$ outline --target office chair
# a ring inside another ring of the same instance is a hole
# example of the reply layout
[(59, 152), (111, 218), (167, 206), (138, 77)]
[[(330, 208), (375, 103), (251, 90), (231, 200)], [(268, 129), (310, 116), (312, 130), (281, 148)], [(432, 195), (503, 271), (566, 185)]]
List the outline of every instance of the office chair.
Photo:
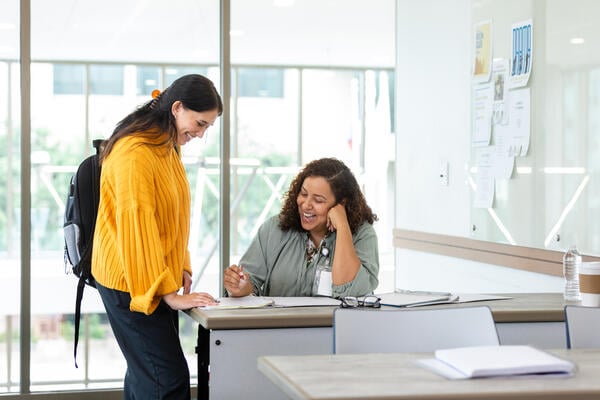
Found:
[(600, 307), (592, 307), (569, 305), (565, 305), (565, 320), (567, 348), (600, 348)]
[(333, 354), (351, 353), (429, 352), (444, 348), (486, 345), (499, 345), (499, 340), (490, 307), (485, 306), (436, 309), (398, 309), (390, 310), (354, 308), (342, 308), (334, 310), (333, 333)]

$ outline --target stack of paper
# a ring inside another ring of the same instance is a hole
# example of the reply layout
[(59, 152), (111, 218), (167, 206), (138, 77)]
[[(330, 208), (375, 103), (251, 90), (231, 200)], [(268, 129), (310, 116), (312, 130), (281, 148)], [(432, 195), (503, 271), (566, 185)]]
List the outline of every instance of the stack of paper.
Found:
[(204, 309), (211, 309), (246, 308), (261, 308), (273, 305), (274, 301), (271, 297), (251, 296), (245, 296), (243, 297), (223, 297), (218, 299), (219, 303), (216, 305), (201, 307)]
[(403, 307), (413, 307), (439, 304), (472, 302), (509, 299), (511, 297), (486, 294), (462, 293), (451, 293), (408, 290), (402, 289), (398, 289), (390, 293), (375, 294), (381, 298), (381, 304), (386, 306)]
[(340, 306), (340, 300), (328, 297), (270, 297), (249, 295), (251, 296), (237, 297), (223, 297), (218, 299), (219, 303), (216, 305), (201, 307), (203, 309), (225, 309), (248, 308), (281, 307), (296, 307), (319, 306)]
[(423, 291), (396, 290), (395, 292), (376, 294), (381, 300), (381, 305), (400, 307), (405, 307), (420, 306), (436, 304), (452, 303), (458, 301), (458, 296), (454, 294), (450, 293), (427, 292)]
[(575, 366), (572, 362), (565, 360), (543, 351), (527, 345), (500, 345), (498, 346), (476, 346), (437, 350), (433, 360), (420, 360), (421, 364), (448, 378), (455, 379), (513, 375), (536, 374), (570, 374), (574, 372)]

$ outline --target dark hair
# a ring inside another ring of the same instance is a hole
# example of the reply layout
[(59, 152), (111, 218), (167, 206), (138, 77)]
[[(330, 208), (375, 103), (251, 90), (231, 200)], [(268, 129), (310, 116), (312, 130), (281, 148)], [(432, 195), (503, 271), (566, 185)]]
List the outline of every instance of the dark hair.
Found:
[(328, 182), (335, 197), (336, 203), (344, 203), (351, 232), (355, 233), (360, 225), (365, 221), (371, 224), (379, 218), (373, 212), (367, 203), (355, 177), (348, 167), (340, 160), (333, 158), (323, 158), (312, 161), (306, 165), (292, 181), (289, 188), (284, 197), (284, 202), (279, 215), (279, 226), (284, 230), (291, 230), (303, 231), (298, 210), (297, 199), (304, 181), (308, 177), (323, 177)]
[(211, 80), (199, 74), (189, 74), (176, 79), (172, 84), (155, 98), (143, 104), (117, 124), (110, 138), (105, 141), (101, 154), (101, 161), (107, 156), (116, 142), (123, 137), (136, 134), (142, 134), (152, 138), (159, 138), (164, 135), (164, 140), (159, 142), (158, 147), (170, 143), (176, 144), (177, 134), (174, 117), (171, 110), (173, 103), (180, 100), (184, 107), (199, 112), (217, 110), (220, 116), (223, 111), (223, 104), (220, 96)]

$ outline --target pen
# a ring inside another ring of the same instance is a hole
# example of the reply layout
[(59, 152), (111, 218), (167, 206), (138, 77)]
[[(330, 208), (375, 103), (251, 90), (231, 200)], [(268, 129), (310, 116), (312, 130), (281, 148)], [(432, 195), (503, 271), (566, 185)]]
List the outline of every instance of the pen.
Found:
[(243, 270), (243, 266), (241, 265), (239, 265), (239, 269), (238, 273), (241, 281), (245, 281), (246, 278), (244, 273)]

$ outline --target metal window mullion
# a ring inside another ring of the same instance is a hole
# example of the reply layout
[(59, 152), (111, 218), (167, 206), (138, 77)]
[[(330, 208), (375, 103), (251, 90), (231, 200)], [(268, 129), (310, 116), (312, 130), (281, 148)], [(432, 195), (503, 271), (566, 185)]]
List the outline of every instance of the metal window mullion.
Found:
[(20, 338), (20, 394), (30, 394), (30, 362), (31, 340), (31, 200), (31, 99), (31, 15), (30, 0), (20, 0), (20, 44), (21, 128), (21, 192), (20, 196), (21, 234), (20, 243), (21, 255)]
[[(7, 119), (6, 123), (7, 133), (6, 143), (7, 155), (6, 153), (7, 161), (7, 171), (12, 171), (14, 159), (12, 150), (13, 148), (14, 133), (15, 133), (12, 115), (13, 94), (12, 79), (12, 74), (13, 62), (7, 62)], [(11, 233), (14, 222), (13, 215), (14, 205), (13, 198), (14, 188), (12, 174), (8, 173), (6, 176), (6, 194), (6, 234), (7, 252), (10, 256), (14, 256), (16, 246), (14, 245), (12, 235)]]
[(13, 337), (12, 318), (10, 315), (6, 315), (5, 320), (6, 318), (6, 343), (7, 363), (6, 380), (7, 384), (6, 387), (9, 392), (13, 384), (12, 379), (12, 347)]
[(84, 154), (90, 154), (92, 146), (91, 147), (90, 130), (90, 120), (89, 116), (90, 112), (89, 99), (91, 90), (90, 73), (90, 64), (86, 62), (85, 67), (85, 75), (84, 98), (84, 141), (83, 146)]
[(298, 92), (297, 107), (298, 111), (297, 134), (297, 166), (303, 165), (303, 105), (302, 101), (303, 97), (303, 78), (304, 68), (300, 68), (298, 75)]
[(220, 292), (224, 294), (224, 288), (222, 278), (224, 269), (229, 266), (230, 252), (230, 201), (229, 197), (230, 181), (230, 150), (231, 134), (230, 127), (231, 123), (230, 119), (231, 81), (230, 26), (231, 15), (230, 8), (231, 4), (230, 0), (220, 0), (220, 66), (221, 94), (224, 110), (221, 119), (220, 152), (220, 189), (219, 212), (220, 216), (219, 231), (219, 240), (220, 244), (219, 259), (219, 284)]

